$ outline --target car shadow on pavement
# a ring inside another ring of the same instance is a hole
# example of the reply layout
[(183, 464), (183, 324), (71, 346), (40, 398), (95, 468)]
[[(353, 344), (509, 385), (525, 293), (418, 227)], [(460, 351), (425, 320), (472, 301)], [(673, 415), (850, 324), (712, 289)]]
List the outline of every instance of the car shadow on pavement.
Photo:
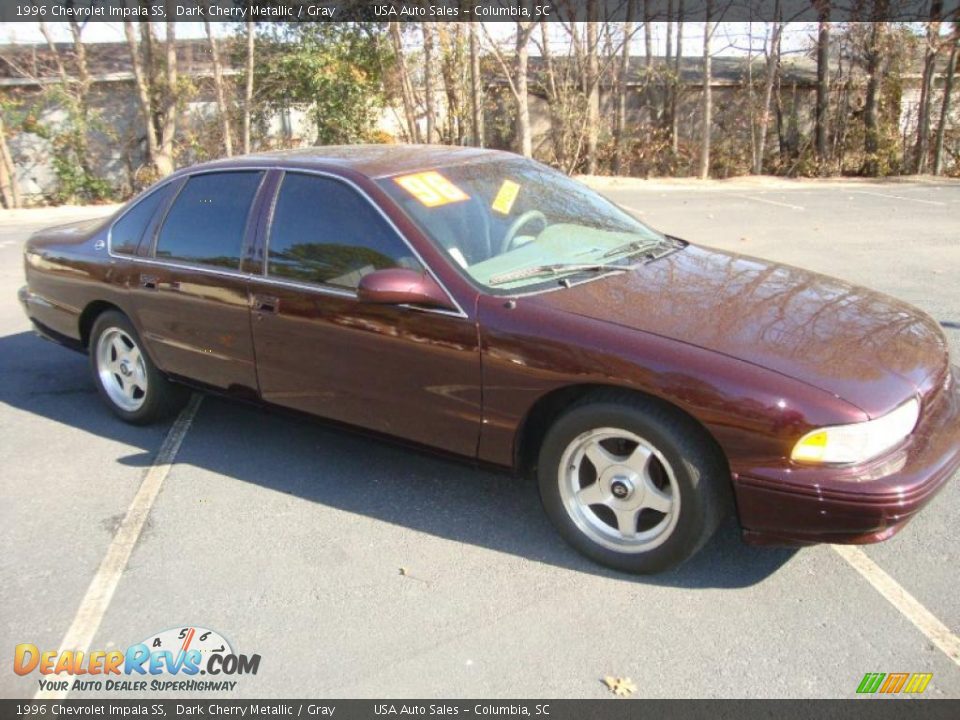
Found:
[[(454, 541), (471, 544), (544, 563), (627, 582), (688, 588), (732, 588), (752, 586), (777, 572), (796, 553), (796, 549), (750, 547), (741, 542), (737, 522), (730, 517), (704, 549), (682, 567), (662, 575), (636, 577), (608, 570), (581, 557), (561, 540), (544, 515), (534, 483), (346, 431), (220, 398), (206, 397), (179, 452), (177, 462), (324, 505)], [(28, 332), (0, 338), (0, 369), (6, 381), (0, 385), (0, 402), (78, 429), (142, 449), (139, 453), (103, 460), (138, 467), (149, 466), (159, 446), (157, 429), (132, 427), (115, 418), (97, 397), (84, 357), (49, 344)]]

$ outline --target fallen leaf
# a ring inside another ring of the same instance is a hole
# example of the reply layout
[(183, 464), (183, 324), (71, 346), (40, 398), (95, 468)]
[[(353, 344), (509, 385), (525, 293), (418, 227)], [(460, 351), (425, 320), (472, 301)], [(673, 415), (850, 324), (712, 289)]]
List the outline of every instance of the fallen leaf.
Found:
[(618, 696), (627, 696), (633, 694), (637, 690), (636, 686), (630, 678), (626, 678), (607, 676), (602, 679), (611, 692)]

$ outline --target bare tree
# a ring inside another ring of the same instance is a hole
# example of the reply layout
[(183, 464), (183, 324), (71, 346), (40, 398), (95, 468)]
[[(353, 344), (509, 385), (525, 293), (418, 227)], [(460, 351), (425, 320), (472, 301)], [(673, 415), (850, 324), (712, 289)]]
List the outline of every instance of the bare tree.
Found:
[(434, 140), (434, 131), (436, 119), (435, 112), (435, 96), (434, 79), (435, 71), (433, 35), (433, 24), (425, 21), (421, 26), (423, 38), (424, 64), (424, 87), (426, 118), (426, 142), (431, 144)]
[(921, 95), (918, 107), (918, 112), (916, 141), (914, 147), (914, 168), (917, 173), (926, 172), (929, 152), (930, 114), (932, 78), (933, 78), (940, 41), (940, 33), (941, 17), (943, 6), (942, 0), (930, 0), (930, 21), (926, 23), (926, 41), (923, 70), (921, 84)]
[(6, 208), (18, 208), (22, 205), (16, 173), (16, 168), (7, 141), (6, 128), (3, 113), (0, 111), (0, 195)]
[(459, 23), (436, 23), (436, 35), (439, 46), (441, 75), (446, 103), (446, 120), (443, 141), (463, 145), (466, 133), (468, 109), (464, 97), (466, 82), (463, 29), (463, 25)]
[(599, 129), (599, 87), (600, 79), (598, 69), (599, 65), (598, 56), (598, 26), (597, 17), (598, 13), (597, 0), (587, 0), (586, 11), (588, 20), (586, 24), (586, 61), (583, 74), (583, 90), (587, 100), (586, 135), (586, 147), (587, 173), (591, 175), (596, 174), (597, 168), (597, 152)]
[(621, 174), (623, 167), (624, 146), (626, 133), (628, 88), (630, 65), (630, 41), (634, 32), (634, 21), (636, 9), (636, 0), (627, 0), (626, 17), (623, 27), (623, 40), (617, 86), (617, 103), (614, 133), (614, 148), (613, 171), (617, 175)]
[(255, 51), (255, 24), (253, 20), (248, 20), (246, 24), (246, 79), (244, 97), (243, 120), (243, 152), (247, 155), (251, 150), (251, 117), (253, 109)]
[(524, 22), (516, 21), (514, 56), (511, 70), (502, 52), (491, 37), (484, 24), (482, 27), (491, 45), (492, 50), (506, 77), (510, 89), (515, 101), (516, 115), (516, 127), (515, 138), (517, 149), (526, 157), (532, 157), (532, 137), (529, 110), (528, 85), (528, 59), (529, 55), (528, 44), (532, 33), (538, 23), (534, 21)]
[[(769, 125), (773, 91), (780, 65), (780, 52), (783, 23), (778, 20), (772, 23), (770, 34), (769, 44), (766, 50), (766, 62), (764, 82), (764, 91), (759, 124), (756, 140), (756, 147), (753, 156), (753, 174), (762, 174), (766, 141)], [(780, 18), (780, 0), (775, 1), (774, 17)]]
[(143, 58), (132, 21), (124, 21), (124, 28), (130, 54), (137, 94), (144, 122), (148, 160), (157, 176), (162, 177), (172, 172), (174, 168), (173, 141), (176, 125), (176, 95), (177, 75), (175, 23), (166, 24), (166, 57), (163, 78), (159, 75), (153, 61), (153, 29), (150, 22), (143, 21), (139, 22)]
[(90, 79), (85, 47), (82, 37), (82, 27), (76, 19), (71, 19), (68, 24), (72, 36), (76, 74), (72, 76), (66, 66), (45, 22), (39, 21), (39, 28), (56, 67), (60, 83), (60, 95), (68, 113), (68, 128), (64, 134), (73, 160), (79, 165), (85, 178), (95, 178), (89, 155), (87, 138), (91, 116), (89, 107)]
[(483, 148), (484, 144), (484, 127), (482, 87), (479, 48), (479, 41), (476, 30), (476, 19), (471, 19), (469, 25), (470, 80), (471, 107), (473, 142), (475, 146)]
[(649, 6), (649, 0), (643, 0), (644, 28), (645, 67), (648, 73), (651, 71), (653, 63), (653, 52), (652, 29), (651, 14)]
[(225, 154), (228, 158), (233, 155), (232, 133), (230, 123), (230, 112), (226, 101), (223, 72), (218, 43), (212, 31), (209, 19), (204, 15), (204, 26), (210, 47), (214, 73), (214, 83), (217, 100), (218, 112), (221, 123)]
[(869, 175), (877, 175), (879, 169), (878, 160), (880, 127), (879, 126), (879, 90), (882, 72), (883, 42), (887, 23), (883, 22), (871, 22), (865, 50), (865, 59), (868, 78), (863, 112), (865, 133), (864, 138), (865, 157), (863, 171)]
[(679, 118), (678, 107), (680, 88), (681, 65), (683, 50), (683, 33), (685, 9), (683, 0), (677, 0), (676, 15), (677, 19), (676, 28), (676, 48), (673, 63), (673, 72), (670, 80), (669, 109), (671, 148), (674, 154), (678, 153), (679, 145)]
[(934, 152), (934, 167), (933, 171), (935, 175), (941, 175), (943, 168), (943, 154), (945, 130), (949, 120), (950, 114), (951, 98), (958, 60), (958, 52), (960, 52), (960, 19), (954, 22), (954, 28), (951, 38), (951, 50), (948, 62), (938, 125), (936, 134)]
[(716, 24), (710, 20), (713, 10), (713, 0), (706, 0), (706, 19), (704, 23), (703, 56), (702, 118), (703, 125), (702, 130), (699, 175), (701, 179), (709, 179), (712, 124), (712, 80), (711, 57), (711, 40)]
[(414, 143), (420, 143), (420, 134), (417, 122), (416, 103), (407, 63), (405, 50), (403, 44), (400, 23), (395, 21), (389, 23), (388, 30), (391, 40), (400, 89), (408, 140)]
[(830, 0), (814, 0), (819, 16), (817, 48), (817, 81), (815, 127), (815, 147), (817, 159), (821, 168), (821, 174), (825, 173), (828, 151), (828, 128), (829, 82), (830, 13)]

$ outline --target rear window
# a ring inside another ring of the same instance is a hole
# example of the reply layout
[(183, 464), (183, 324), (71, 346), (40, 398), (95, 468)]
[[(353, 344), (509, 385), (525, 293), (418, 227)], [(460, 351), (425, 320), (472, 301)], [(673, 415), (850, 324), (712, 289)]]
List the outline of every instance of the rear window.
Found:
[(136, 253), (145, 231), (159, 208), (167, 197), (172, 187), (169, 183), (155, 190), (135, 203), (112, 227), (110, 238), (112, 253), (132, 255)]

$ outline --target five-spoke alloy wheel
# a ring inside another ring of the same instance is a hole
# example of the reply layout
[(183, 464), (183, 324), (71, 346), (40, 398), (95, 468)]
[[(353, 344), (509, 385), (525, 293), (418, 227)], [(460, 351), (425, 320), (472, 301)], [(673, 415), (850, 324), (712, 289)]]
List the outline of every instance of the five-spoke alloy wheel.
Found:
[(729, 475), (723, 456), (705, 430), (685, 414), (663, 403), (634, 394), (609, 391), (585, 397), (557, 420), (544, 436), (537, 469), (541, 495), (546, 511), (561, 534), (574, 547), (592, 559), (620, 570), (638, 573), (657, 572), (678, 565), (692, 555), (709, 539), (730, 506)]
[(89, 349), (91, 368), (99, 393), (113, 412), (129, 423), (146, 424), (165, 417), (181, 408), (189, 394), (185, 388), (170, 381), (159, 372), (143, 349), (139, 336), (129, 319), (120, 312), (111, 310), (101, 313), (94, 323), (90, 334)]
[(614, 428), (599, 428), (585, 433), (569, 444), (561, 461), (560, 493), (568, 514), (582, 532), (595, 542), (614, 551), (629, 553), (645, 552), (661, 544), (673, 531), (680, 513), (680, 490), (671, 465), (662, 453), (648, 441), (626, 430)]
[(101, 385), (111, 401), (120, 408), (128, 412), (134, 412), (141, 408), (147, 396), (148, 381), (143, 355), (139, 347), (122, 328), (112, 327), (102, 332), (98, 339), (96, 349), (98, 374)]

